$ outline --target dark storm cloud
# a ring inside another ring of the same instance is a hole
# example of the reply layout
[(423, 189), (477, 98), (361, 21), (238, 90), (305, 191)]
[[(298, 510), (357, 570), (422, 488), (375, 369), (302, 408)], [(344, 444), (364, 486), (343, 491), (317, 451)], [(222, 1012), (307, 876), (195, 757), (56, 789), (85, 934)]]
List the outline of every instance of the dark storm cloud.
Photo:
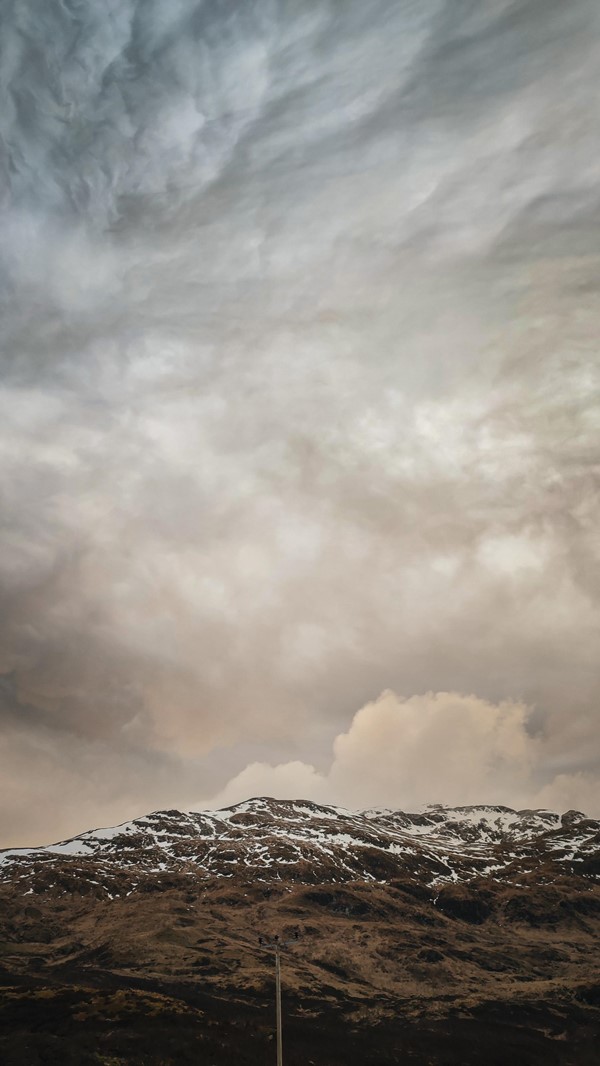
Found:
[(20, 841), (159, 806), (208, 799), (244, 766), (259, 763), (273, 788), (300, 784), (354, 801), (348, 784), (355, 743), (379, 757), (365, 735), (396, 716), (397, 804), (419, 799), (403, 768), (412, 750), (425, 801), (438, 773), (444, 721), (456, 720), (456, 756), (474, 721), (495, 723), (474, 746), (472, 792), (496, 759), (495, 797), (598, 805), (598, 452), (598, 123), (594, 101), (600, 42), (600, 13), (593, 2), (322, 2), (24, 2), (5, 4), (0, 40), (3, 384), (0, 393), (0, 668), (5, 678), (4, 810)]

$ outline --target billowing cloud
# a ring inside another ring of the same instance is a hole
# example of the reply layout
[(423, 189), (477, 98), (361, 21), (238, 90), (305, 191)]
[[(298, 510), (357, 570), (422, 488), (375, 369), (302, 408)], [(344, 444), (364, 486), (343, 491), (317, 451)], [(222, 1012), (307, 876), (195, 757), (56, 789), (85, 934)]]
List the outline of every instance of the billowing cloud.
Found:
[(531, 708), (509, 700), (495, 705), (477, 697), (445, 692), (426, 694), (403, 699), (389, 690), (357, 712), (348, 730), (335, 738), (330, 766), (320, 773), (311, 765), (297, 761), (274, 765), (256, 762), (243, 769), (212, 799), (203, 798), (200, 805), (219, 807), (256, 795), (270, 795), (285, 799), (308, 798), (318, 802), (338, 803), (351, 809), (385, 806), (395, 809), (413, 810), (429, 803), (442, 802), (454, 805), (486, 803), (565, 810), (575, 808), (596, 813), (600, 810), (600, 788), (597, 778), (584, 774), (549, 774), (542, 740), (531, 733)]
[[(598, 122), (595, 95), (600, 37), (600, 10), (594, 0), (544, 1), (368, 0), (258, 0), (251, 4), (205, 0), (28, 0), (6, 6), (0, 50), (0, 279), (2, 366), (0, 385), (0, 699), (6, 843), (39, 839), (161, 805), (190, 805), (253, 765), (307, 764), (314, 791), (357, 708), (382, 692), (474, 692), (473, 739), (493, 717), (483, 707), (533, 707), (526, 729), (532, 764), (516, 763), (514, 788), (593, 787), (600, 761), (597, 654), (600, 629), (599, 510)], [(422, 742), (432, 761), (422, 776), (439, 795), (435, 745)]]

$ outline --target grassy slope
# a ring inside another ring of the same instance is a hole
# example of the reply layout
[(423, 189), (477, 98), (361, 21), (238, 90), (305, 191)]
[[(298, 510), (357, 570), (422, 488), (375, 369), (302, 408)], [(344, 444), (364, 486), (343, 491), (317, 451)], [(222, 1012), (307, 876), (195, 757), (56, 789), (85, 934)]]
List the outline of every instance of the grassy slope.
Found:
[(500, 887), (491, 882), (445, 889), (434, 903), (425, 890), (411, 884), (322, 886), (266, 885), (219, 880), (203, 882), (183, 875), (143, 880), (131, 895), (124, 880), (121, 897), (109, 901), (100, 885), (96, 895), (80, 895), (75, 884), (40, 885), (27, 897), (4, 885), (0, 895), (0, 1061), (7, 1066), (69, 1065), (167, 1066), (189, 1062), (217, 1066), (235, 1063), (262, 1064), (274, 1060), (272, 960), (258, 946), (258, 934), (301, 930), (302, 938), (285, 959), (286, 1066), (413, 1063), (419, 1066), (468, 1066), (478, 1064), (597, 1064), (600, 1029), (600, 889), (568, 879), (562, 885)]

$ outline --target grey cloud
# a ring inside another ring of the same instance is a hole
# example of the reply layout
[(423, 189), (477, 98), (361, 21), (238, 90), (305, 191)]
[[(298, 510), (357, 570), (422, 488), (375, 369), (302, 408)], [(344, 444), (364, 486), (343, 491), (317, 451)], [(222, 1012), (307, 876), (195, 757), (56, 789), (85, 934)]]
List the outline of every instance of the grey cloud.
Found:
[[(595, 91), (600, 16), (593, 2), (306, 2), (57, 3), (26, 0), (4, 8), (0, 74), (6, 105), (0, 112), (3, 374), (0, 396), (0, 670), (11, 679), (10, 730), (19, 718), (19, 751), (30, 753), (42, 731), (45, 755), (34, 775), (58, 796), (56, 814), (34, 804), (24, 834), (82, 829), (78, 781), (99, 818), (117, 817), (119, 804), (173, 805), (214, 793), (247, 763), (299, 761), (327, 772), (333, 739), (386, 687), (410, 697), (427, 691), (471, 693), (495, 705), (514, 698), (536, 708), (526, 726), (545, 738), (535, 787), (596, 772), (600, 751), (597, 726), (598, 556), (597, 192), (598, 172)], [(4, 809), (11, 823), (12, 758), (8, 747)], [(28, 804), (21, 784), (13, 804)]]

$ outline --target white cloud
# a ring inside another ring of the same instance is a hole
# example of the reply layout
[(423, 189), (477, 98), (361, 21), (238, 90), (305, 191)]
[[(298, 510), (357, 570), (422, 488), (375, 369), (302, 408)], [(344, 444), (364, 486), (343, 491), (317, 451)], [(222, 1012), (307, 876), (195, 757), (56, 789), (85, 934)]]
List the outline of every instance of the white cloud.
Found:
[(318, 773), (313, 766), (297, 761), (274, 766), (259, 762), (249, 765), (205, 805), (221, 807), (255, 795), (307, 799), (354, 808), (381, 806), (409, 810), (431, 802), (458, 804), (499, 803), (515, 807), (583, 808), (588, 813), (600, 813), (600, 790), (593, 776), (560, 774), (540, 786), (539, 776), (543, 771), (543, 742), (528, 733), (529, 707), (509, 700), (496, 705), (472, 695), (442, 692), (421, 694), (404, 700), (388, 690), (356, 713), (348, 731), (337, 736), (333, 746), (333, 759), (328, 772)]
[(317, 772), (313, 766), (299, 761), (293, 761), (275, 766), (259, 762), (252, 763), (230, 780), (224, 788), (211, 798), (196, 805), (200, 807), (221, 808), (257, 796), (272, 796), (278, 798), (304, 798), (323, 803), (333, 803), (333, 793), (325, 776)]

